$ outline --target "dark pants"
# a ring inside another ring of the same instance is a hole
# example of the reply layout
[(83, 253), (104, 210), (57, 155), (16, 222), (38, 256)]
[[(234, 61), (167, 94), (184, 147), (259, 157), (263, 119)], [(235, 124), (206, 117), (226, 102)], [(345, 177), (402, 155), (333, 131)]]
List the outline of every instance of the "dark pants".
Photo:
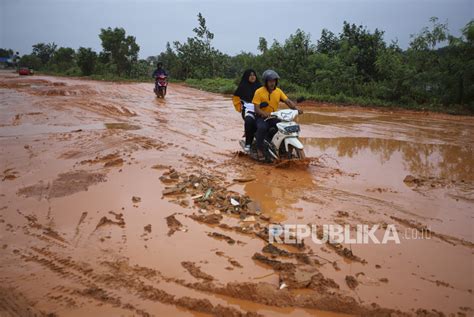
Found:
[(256, 121), (253, 117), (249, 116), (246, 116), (244, 120), (245, 120), (245, 137), (246, 141), (245, 144), (247, 145), (251, 145), (253, 141), (257, 128)]
[(257, 127), (256, 137), (257, 147), (259, 150), (264, 151), (264, 140), (268, 133), (268, 131), (271, 127), (275, 127), (278, 122), (278, 120), (274, 118), (265, 121), (262, 117), (257, 117), (256, 123)]

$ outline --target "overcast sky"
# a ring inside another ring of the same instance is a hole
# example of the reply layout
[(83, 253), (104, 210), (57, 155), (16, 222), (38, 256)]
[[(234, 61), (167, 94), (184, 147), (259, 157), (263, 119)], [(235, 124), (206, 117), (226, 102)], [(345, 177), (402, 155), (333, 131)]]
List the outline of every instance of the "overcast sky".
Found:
[(122, 27), (130, 34), (135, 36), (140, 47), (140, 54), (142, 58), (159, 53), (164, 49), (167, 41), (185, 41), (188, 36), (193, 36), (192, 30), (197, 24), (197, 13), (202, 12), (210, 29), (215, 35), (214, 46), (226, 53), (233, 54), (243, 51), (256, 52), (259, 37), (264, 36), (270, 44), (274, 39), (282, 41), (299, 28), (311, 34), (313, 42), (316, 42), (323, 27), (339, 34), (344, 20), (366, 26), (371, 30), (378, 28), (385, 31), (385, 41), (398, 40), (400, 45), (405, 48), (410, 41), (410, 34), (417, 33), (424, 26), (429, 25), (429, 17), (436, 16), (443, 22), (447, 21), (452, 34), (459, 35), (462, 27), (470, 20), (474, 18), (474, 0), (325, 0), (321, 1), (297, 0), (220, 0), (209, 1), (91, 0), (0, 0), (0, 47), (16, 49), (22, 54), (30, 53), (32, 45), (39, 42), (54, 42), (60, 46), (66, 46), (76, 48), (83, 46), (101, 50), (98, 34), (101, 28), (109, 27)]

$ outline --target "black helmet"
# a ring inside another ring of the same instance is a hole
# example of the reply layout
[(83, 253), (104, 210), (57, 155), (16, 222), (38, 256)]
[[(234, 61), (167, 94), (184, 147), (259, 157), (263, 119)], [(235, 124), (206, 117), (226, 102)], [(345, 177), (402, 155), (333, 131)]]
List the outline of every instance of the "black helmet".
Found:
[(163, 65), (164, 64), (160, 61), (157, 62), (157, 67), (162, 67)]
[(278, 80), (280, 77), (276, 71), (269, 69), (263, 73), (262, 78), (265, 83), (270, 80)]

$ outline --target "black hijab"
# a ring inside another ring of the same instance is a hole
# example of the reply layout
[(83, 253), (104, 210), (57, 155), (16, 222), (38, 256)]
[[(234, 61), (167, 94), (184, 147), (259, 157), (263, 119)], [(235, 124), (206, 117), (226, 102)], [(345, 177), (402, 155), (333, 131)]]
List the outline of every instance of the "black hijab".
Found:
[[(253, 97), (256, 90), (261, 87), (261, 84), (258, 79), (257, 74), (253, 69), (247, 69), (242, 76), (241, 80), (239, 84), (239, 85), (234, 93), (234, 96), (238, 96), (242, 100), (249, 103), (252, 102)], [(251, 73), (254, 73), (256, 77), (256, 81), (253, 84), (249, 82), (249, 77)]]

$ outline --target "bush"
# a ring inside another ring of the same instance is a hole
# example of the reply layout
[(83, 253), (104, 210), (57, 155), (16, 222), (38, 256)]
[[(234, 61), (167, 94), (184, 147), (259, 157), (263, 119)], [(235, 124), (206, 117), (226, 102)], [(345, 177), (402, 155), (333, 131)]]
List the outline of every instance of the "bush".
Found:
[(233, 94), (237, 86), (234, 81), (230, 79), (220, 78), (216, 78), (212, 79), (188, 79), (184, 82), (189, 86), (203, 90), (217, 93), (228, 94)]

